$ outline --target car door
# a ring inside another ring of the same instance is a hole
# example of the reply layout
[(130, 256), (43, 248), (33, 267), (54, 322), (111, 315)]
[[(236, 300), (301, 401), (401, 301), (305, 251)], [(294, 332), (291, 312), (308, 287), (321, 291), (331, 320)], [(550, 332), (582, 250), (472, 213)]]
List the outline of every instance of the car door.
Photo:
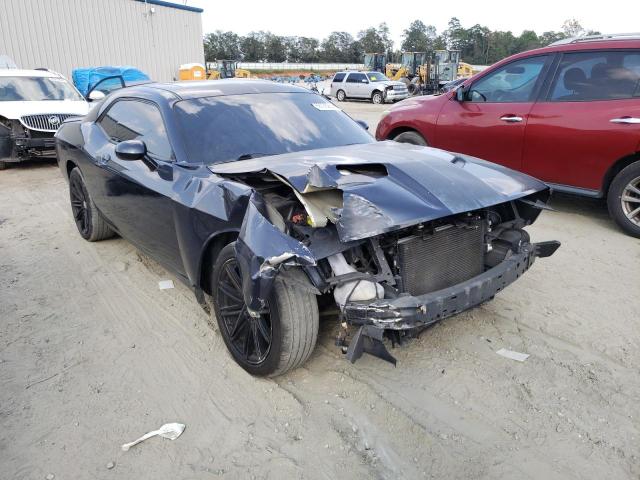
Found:
[(550, 59), (550, 55), (537, 55), (513, 61), (497, 68), (472, 83), (467, 89), (463, 101), (457, 101), (455, 94), (443, 107), (438, 117), (435, 135), (431, 145), (447, 150), (471, 155), (516, 169), (521, 169), (523, 143), (528, 117), (547, 70)]
[(547, 182), (586, 189), (585, 193), (597, 194), (601, 190), (605, 174), (611, 165), (617, 160), (637, 152), (640, 139), (640, 50), (598, 50), (594, 51), (564, 52), (559, 59), (553, 79), (542, 99), (532, 109), (527, 127), (523, 160), (523, 167), (525, 171)]
[[(116, 101), (107, 108), (94, 123), (89, 124), (91, 142), (86, 143), (87, 153), (91, 155), (97, 173), (85, 177), (97, 207), (116, 228), (120, 234), (161, 263), (179, 273), (183, 273), (184, 269), (179, 252), (171, 199), (173, 192), (173, 155), (162, 116), (158, 107), (152, 102), (135, 99), (122, 99)], [(115, 148), (119, 142), (135, 139), (145, 142), (148, 154), (144, 160), (123, 160), (116, 155)]]
[(346, 96), (353, 98), (362, 98), (366, 96), (364, 91), (368, 85), (363, 82), (368, 82), (365, 75), (363, 73), (353, 72), (348, 75), (346, 82)]

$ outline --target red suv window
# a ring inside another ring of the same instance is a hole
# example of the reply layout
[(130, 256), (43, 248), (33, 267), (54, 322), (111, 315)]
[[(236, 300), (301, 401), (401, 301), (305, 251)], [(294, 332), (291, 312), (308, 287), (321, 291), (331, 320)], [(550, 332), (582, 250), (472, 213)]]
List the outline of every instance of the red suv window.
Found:
[(636, 96), (640, 96), (640, 53), (636, 51), (592, 51), (567, 53), (563, 55), (549, 97), (549, 101), (590, 101), (620, 99), (627, 99)]
[(473, 102), (502, 103), (525, 102), (530, 101), (548, 56), (535, 56), (512, 62), (498, 69), (473, 83), (467, 99)]

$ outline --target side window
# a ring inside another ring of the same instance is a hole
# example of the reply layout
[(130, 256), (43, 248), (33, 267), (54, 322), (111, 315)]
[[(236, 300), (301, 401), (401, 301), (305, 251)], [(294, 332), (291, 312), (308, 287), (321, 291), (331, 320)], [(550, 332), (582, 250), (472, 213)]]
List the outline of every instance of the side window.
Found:
[(152, 157), (163, 160), (171, 160), (173, 156), (162, 117), (157, 107), (150, 103), (132, 100), (120, 100), (113, 104), (98, 122), (110, 139), (115, 142), (119, 142), (127, 140), (139, 139), (145, 142), (148, 152)]
[(342, 82), (346, 74), (344, 73), (336, 73), (332, 81), (333, 82)]
[(551, 88), (549, 101), (589, 101), (622, 99), (640, 96), (640, 51), (594, 51), (590, 52), (583, 52), (567, 53), (563, 55)]
[(474, 102), (506, 103), (517, 102), (531, 102), (534, 90), (547, 59), (545, 55), (527, 58), (510, 63), (502, 67), (473, 83), (468, 93), (468, 100)]
[(350, 73), (346, 81), (348, 83), (361, 83), (362, 80), (365, 79), (365, 75), (361, 73)]

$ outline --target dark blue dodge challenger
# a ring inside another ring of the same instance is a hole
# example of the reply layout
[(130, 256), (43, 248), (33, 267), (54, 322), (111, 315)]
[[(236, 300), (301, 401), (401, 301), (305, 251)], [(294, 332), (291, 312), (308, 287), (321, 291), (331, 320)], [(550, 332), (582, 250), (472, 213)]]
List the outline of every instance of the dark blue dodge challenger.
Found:
[(318, 334), (319, 312), (333, 312), (341, 327), (337, 341), (352, 362), (366, 352), (395, 363), (383, 341), (400, 342), (440, 320), (485, 302), (526, 272), (537, 257), (551, 256), (559, 246), (558, 241), (532, 243), (524, 227), (534, 222), (551, 194), (544, 184), (528, 176), (479, 159), (430, 148), (392, 142), (376, 142), (363, 127), (323, 97), (302, 88), (255, 80), (221, 81), (139, 85), (115, 91), (85, 117), (67, 120), (56, 133), (59, 166), (69, 182), (71, 208), (80, 236), (91, 242), (119, 234), (176, 274), (193, 289), (203, 308), (212, 310), (231, 355), (243, 368), (255, 375), (279, 375), (304, 363), (313, 351)]

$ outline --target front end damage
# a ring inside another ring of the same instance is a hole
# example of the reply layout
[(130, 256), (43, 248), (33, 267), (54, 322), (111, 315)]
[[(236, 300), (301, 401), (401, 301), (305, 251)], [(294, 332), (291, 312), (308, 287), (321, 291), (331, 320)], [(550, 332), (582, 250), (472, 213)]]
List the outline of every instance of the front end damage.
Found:
[(11, 120), (0, 116), (0, 162), (7, 163), (17, 163), (32, 158), (55, 158), (55, 142), (54, 135), (55, 131), (40, 131), (27, 128), (18, 120)]
[[(307, 155), (291, 163), (290, 154), (274, 157), (266, 166), (255, 161), (212, 167), (213, 172), (250, 186), (253, 190), (236, 246), (236, 253), (242, 275), (244, 300), (251, 315), (259, 316), (278, 276), (286, 278), (288, 268), (302, 268), (310, 279), (308, 287), (325, 300), (332, 298), (343, 330), (337, 340), (352, 362), (366, 352), (396, 364), (383, 342), (384, 336), (398, 343), (438, 321), (488, 301), (527, 271), (537, 258), (551, 256), (559, 246), (558, 241), (532, 243), (524, 227), (532, 223), (546, 206), (550, 190), (533, 179), (481, 161), (434, 150), (391, 147), (386, 143), (360, 148), (358, 158), (339, 152), (323, 156)], [(355, 332), (347, 343), (347, 327), (355, 327)], [(396, 155), (396, 161), (380, 159)]]

